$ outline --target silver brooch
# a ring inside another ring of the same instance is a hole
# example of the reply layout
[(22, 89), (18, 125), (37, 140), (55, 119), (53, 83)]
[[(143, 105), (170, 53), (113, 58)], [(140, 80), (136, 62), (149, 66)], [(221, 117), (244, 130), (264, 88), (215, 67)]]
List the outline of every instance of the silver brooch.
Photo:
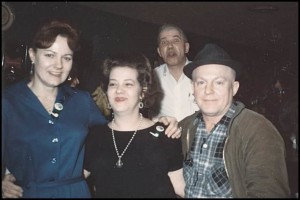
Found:
[(160, 132), (163, 132), (164, 131), (164, 127), (160, 126), (156, 126), (156, 130)]
[(54, 106), (54, 108), (52, 112), (51, 113), (52, 116), (56, 118), (58, 118), (59, 114), (63, 109), (63, 105), (60, 103), (55, 103)]
[(159, 135), (159, 133), (154, 133), (150, 131), (149, 133), (155, 137), (158, 137)]
[(57, 113), (52, 112), (51, 115), (56, 118), (60, 115)]
[(54, 107), (57, 111), (61, 111), (63, 109), (63, 105), (60, 103), (56, 103), (55, 102)]

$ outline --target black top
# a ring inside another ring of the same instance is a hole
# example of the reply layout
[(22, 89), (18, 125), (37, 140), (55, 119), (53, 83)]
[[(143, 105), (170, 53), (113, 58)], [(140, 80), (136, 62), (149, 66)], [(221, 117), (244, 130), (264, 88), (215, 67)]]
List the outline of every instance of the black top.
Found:
[[(122, 158), (123, 165), (120, 169), (115, 166), (118, 159), (114, 146), (112, 136), (112, 132), (108, 125), (96, 126), (93, 128), (88, 136), (86, 144), (86, 152), (84, 166), (85, 169), (91, 172), (91, 177), (94, 181), (94, 185), (96, 189), (95, 197), (126, 198), (150, 198), (159, 197), (161, 198), (176, 197), (172, 184), (168, 175), (168, 172), (177, 170), (182, 168), (183, 158), (181, 148), (181, 140), (168, 138), (163, 131), (167, 128), (162, 123), (158, 123), (148, 128), (138, 131)], [(133, 131), (114, 131), (116, 144), (121, 155), (133, 134)]]

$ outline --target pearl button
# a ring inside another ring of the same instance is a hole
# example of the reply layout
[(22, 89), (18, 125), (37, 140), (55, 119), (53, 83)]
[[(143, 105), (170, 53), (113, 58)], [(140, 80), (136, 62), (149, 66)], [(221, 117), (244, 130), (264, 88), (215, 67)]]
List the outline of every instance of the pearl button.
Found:
[(52, 141), (53, 143), (57, 143), (58, 142), (58, 138), (54, 138)]
[(203, 144), (203, 148), (207, 148), (209, 146), (207, 144)]
[(53, 124), (55, 123), (51, 120), (49, 120), (48, 122), (49, 124)]
[(56, 158), (53, 158), (51, 162), (51, 163), (55, 164), (53, 163), (56, 163)]

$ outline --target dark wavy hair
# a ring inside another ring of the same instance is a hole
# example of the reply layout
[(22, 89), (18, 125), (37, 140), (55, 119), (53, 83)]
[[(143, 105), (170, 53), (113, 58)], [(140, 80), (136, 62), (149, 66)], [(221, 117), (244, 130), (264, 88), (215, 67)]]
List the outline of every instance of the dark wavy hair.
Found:
[(80, 49), (79, 38), (79, 34), (77, 30), (69, 23), (67, 21), (54, 19), (54, 20), (47, 21), (42, 24), (38, 29), (38, 30), (34, 36), (31, 46), (35, 52), (37, 48), (41, 49), (45, 49), (50, 47), (55, 41), (57, 36), (59, 35), (67, 38), (67, 41), (70, 49), (74, 52), (78, 51)]
[(129, 67), (133, 69), (136, 69), (138, 73), (138, 78), (137, 76), (138, 81), (141, 86), (142, 90), (141, 97), (142, 95), (142, 100), (144, 104), (144, 108), (151, 110), (151, 115), (154, 116), (159, 112), (160, 102), (163, 96), (163, 93), (161, 88), (157, 77), (155, 72), (153, 72), (149, 59), (144, 55), (139, 53), (125, 52), (127, 53), (115, 54), (104, 60), (103, 65), (103, 75), (104, 79), (103, 81), (106, 92), (108, 88), (109, 78), (110, 74), (113, 68), (118, 67)]

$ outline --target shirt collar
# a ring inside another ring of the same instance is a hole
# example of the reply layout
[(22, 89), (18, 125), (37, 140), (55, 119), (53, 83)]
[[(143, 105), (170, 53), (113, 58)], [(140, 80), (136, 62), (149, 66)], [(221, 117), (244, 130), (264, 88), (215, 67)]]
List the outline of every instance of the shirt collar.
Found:
[[(171, 75), (170, 74), (167, 64), (165, 63), (163, 67), (163, 76), (166, 76), (167, 74)], [(188, 63), (192, 62), (190, 61), (186, 58), (185, 67)], [(185, 76), (185, 75), (183, 72), (184, 76)]]

